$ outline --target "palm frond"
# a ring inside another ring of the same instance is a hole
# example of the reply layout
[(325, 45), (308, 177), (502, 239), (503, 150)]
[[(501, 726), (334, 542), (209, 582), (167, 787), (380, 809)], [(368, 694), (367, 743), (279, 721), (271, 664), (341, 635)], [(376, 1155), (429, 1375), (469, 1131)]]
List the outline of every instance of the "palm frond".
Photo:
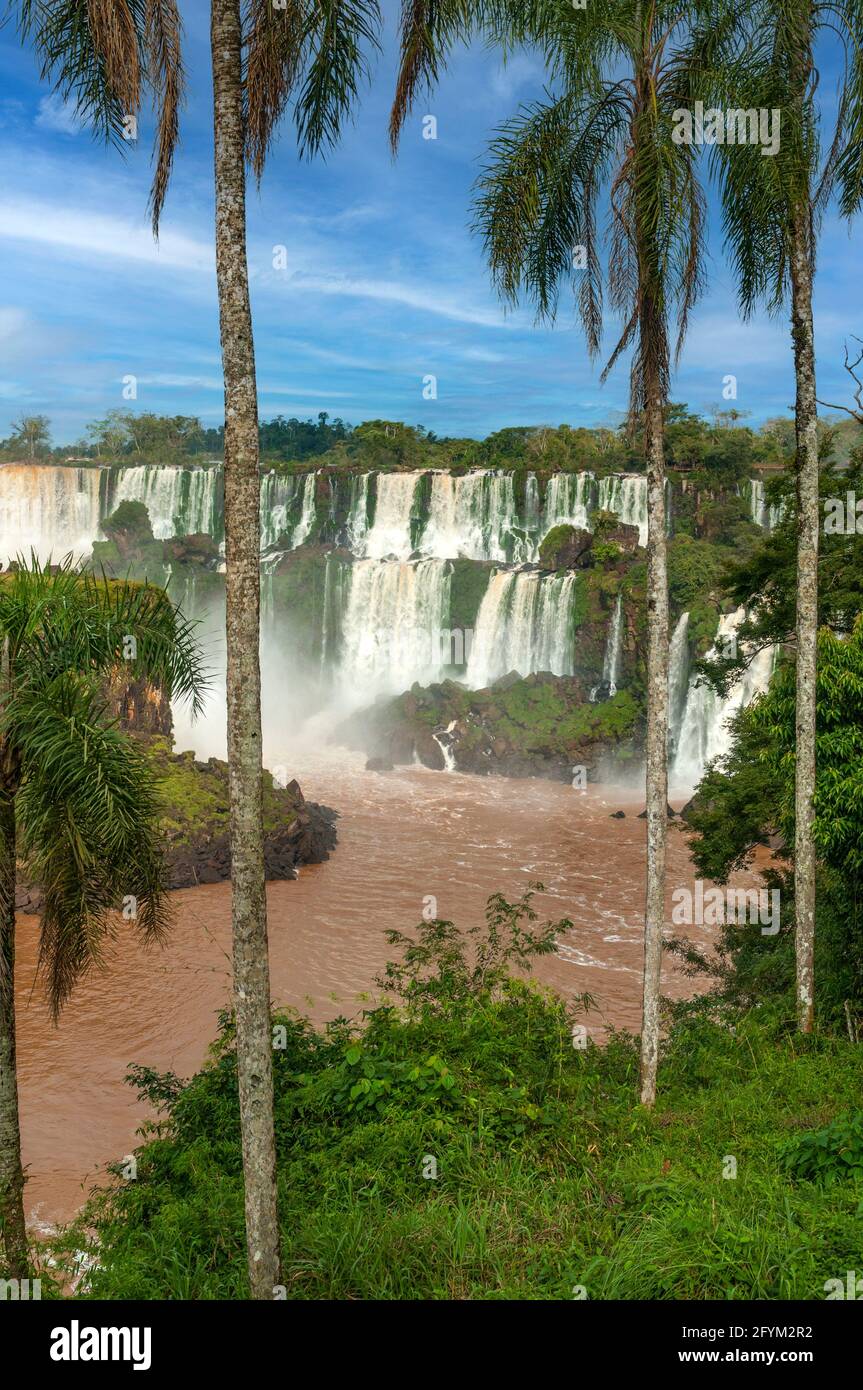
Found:
[(400, 61), (389, 125), (390, 144), (394, 152), (397, 148), (402, 128), (420, 91), (431, 88), (438, 81), (443, 63), (451, 48), (459, 41), (466, 41), (478, 22), (476, 10), (467, 0), (404, 0), (400, 22)]
[(147, 0), (145, 34), (148, 79), (155, 96), (157, 111), (157, 124), (154, 155), (155, 168), (150, 196), (150, 208), (154, 235), (158, 236), (159, 224), (170, 178), (174, 155), (179, 137), (179, 112), (184, 98), (185, 78), (182, 55), (182, 26), (176, 0)]
[(145, 0), (22, 0), (11, 8), (16, 13), (21, 37), (32, 41), (41, 62), (41, 74), (63, 98), (73, 104), (78, 118), (99, 136), (122, 147), (128, 137), (127, 118), (138, 110), (141, 87)]
[(304, 61), (308, 32), (304, 0), (287, 0), (284, 9), (275, 10), (271, 0), (249, 0), (244, 22), (245, 45), (244, 49), (247, 157), (256, 177), (260, 181), (274, 133), (283, 115)]
[(0, 735), (18, 750), (21, 782), (16, 801), (21, 853), (33, 877), (43, 885), (39, 965), (55, 1017), (81, 974), (102, 960), (103, 947), (116, 927), (111, 914), (124, 905), (129, 909), (129, 919), (145, 939), (161, 939), (169, 921), (161, 856), (154, 832), (158, 811), (157, 786), (144, 754), (133, 741), (105, 724), (104, 697), (96, 679), (68, 670), (44, 682), (38, 669), (29, 673), (0, 708)]
[(301, 156), (311, 156), (336, 145), (344, 125), (351, 115), (362, 83), (369, 79), (371, 55), (381, 47), (378, 36), (381, 20), (378, 0), (317, 0), (307, 11), (305, 43), (307, 47), (302, 84), (295, 101), (295, 119)]

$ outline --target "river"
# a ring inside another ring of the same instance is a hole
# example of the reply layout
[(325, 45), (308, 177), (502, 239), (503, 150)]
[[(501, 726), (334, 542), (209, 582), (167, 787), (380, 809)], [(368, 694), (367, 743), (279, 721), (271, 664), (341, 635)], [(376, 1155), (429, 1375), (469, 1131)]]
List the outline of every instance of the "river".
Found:
[[(368, 774), (361, 757), (342, 749), (293, 751), (289, 763), (307, 795), (339, 809), (339, 845), (327, 863), (302, 869), (298, 881), (271, 883), (268, 892), (273, 998), (319, 1019), (361, 1012), (378, 970), (391, 952), (383, 937), (387, 928), (409, 929), (420, 920), (426, 898), (434, 896), (438, 914), (466, 927), (480, 920), (487, 896), (496, 890), (515, 898), (534, 879), (546, 884), (536, 903), (543, 918), (569, 917), (575, 926), (562, 937), (557, 954), (539, 961), (538, 976), (568, 995), (590, 991), (599, 1006), (587, 1019), (588, 1030), (601, 1037), (605, 1026), (639, 1028), (645, 823), (636, 816), (644, 801), (631, 791), (592, 786), (586, 792), (561, 784), (437, 773), (418, 767)], [(124, 923), (105, 969), (82, 980), (55, 1028), (34, 978), (38, 922), (32, 915), (19, 918), (17, 978), (20, 1088), (28, 1218), (38, 1230), (70, 1217), (105, 1173), (105, 1164), (131, 1152), (144, 1112), (122, 1079), (130, 1062), (188, 1075), (199, 1066), (216, 1031), (216, 1015), (230, 996), (230, 889), (223, 883), (174, 893), (176, 915), (167, 947), (144, 951)], [(670, 831), (668, 887), (691, 884), (694, 875), (682, 833)], [(665, 966), (664, 991), (678, 997), (693, 988), (669, 959)], [(713, 929), (694, 927), (687, 935), (704, 943)], [(625, 819), (609, 818), (614, 809), (625, 809)]]

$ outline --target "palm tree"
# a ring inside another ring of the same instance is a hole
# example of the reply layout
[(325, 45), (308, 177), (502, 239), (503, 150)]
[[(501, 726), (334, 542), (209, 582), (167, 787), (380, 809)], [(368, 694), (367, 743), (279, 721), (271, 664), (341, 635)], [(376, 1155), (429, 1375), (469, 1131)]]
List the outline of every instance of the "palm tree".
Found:
[(113, 911), (120, 906), (145, 940), (160, 940), (169, 922), (158, 833), (158, 797), (153, 775), (140, 746), (113, 726), (106, 714), (105, 684), (117, 668), (127, 664), (134, 678), (150, 679), (168, 695), (190, 697), (197, 711), (202, 687), (201, 669), (191, 630), (161, 590), (151, 586), (110, 581), (76, 570), (68, 560), (54, 571), (32, 563), (0, 578), (0, 1233), (9, 1275), (20, 1278), (27, 1272), (16, 1062), (14, 985), (16, 860), (20, 858), (43, 890), (39, 964), (55, 1018), (82, 973), (102, 959), (104, 943), (114, 934)]
[[(838, 188), (842, 213), (849, 218), (859, 209), (863, 190), (863, 5), (860, 0), (769, 0), (756, 0), (744, 10), (744, 23), (726, 31), (707, 90), (718, 99), (736, 107), (781, 111), (780, 147), (772, 157), (763, 157), (757, 146), (730, 144), (715, 147), (715, 160), (721, 183), (725, 230), (737, 274), (740, 304), (745, 317), (764, 301), (773, 313), (789, 305), (796, 381), (796, 522), (797, 526), (795, 832), (794, 856), (797, 1026), (806, 1034), (814, 1028), (814, 968), (816, 877), (813, 800), (816, 782), (816, 676), (818, 621), (819, 465), (814, 329), (812, 301), (818, 230), (823, 209)], [(845, 69), (839, 91), (836, 117), (822, 158), (815, 53), (819, 39), (829, 33), (844, 45)]]
[[(262, 745), (259, 644), (260, 586), (259, 445), (255, 362), (248, 284), (245, 197), (245, 164), (261, 177), (277, 125), (291, 101), (300, 154), (307, 157), (336, 144), (368, 71), (368, 54), (376, 48), (380, 16), (377, 0), (290, 0), (277, 7), (269, 0), (211, 0), (211, 50), (214, 94), (216, 261), (225, 398), (224, 480), (225, 484), (227, 703), (232, 889), (233, 971), (249, 1273), (253, 1297), (272, 1298), (279, 1270), (269, 979), (262, 812)], [(180, 18), (175, 0), (65, 0), (59, 5), (23, 0), (19, 7), (23, 32), (32, 36), (42, 57), (43, 74), (105, 138), (121, 142), (147, 88), (156, 102), (157, 124), (151, 208), (156, 235), (179, 134), (179, 114), (184, 88)]]
[[(640, 1095), (646, 1106), (654, 1104), (659, 1042), (659, 1003), (667, 821), (668, 655), (664, 429), (672, 355), (669, 320), (676, 319), (676, 354), (682, 349), (690, 310), (699, 294), (705, 208), (692, 148), (672, 143), (672, 114), (678, 105), (681, 73), (696, 41), (692, 19), (667, 0), (614, 0), (582, 10), (563, 5), (501, 3), (470, 7), (409, 0), (403, 12), (401, 65), (390, 127), (394, 145), (419, 88), (436, 80), (447, 48), (477, 27), (505, 50), (523, 42), (540, 47), (553, 89), (543, 100), (523, 108), (497, 132), (477, 188), (476, 216), (494, 281), (505, 300), (516, 303), (523, 294), (535, 303), (539, 319), (554, 320), (562, 287), (571, 283), (591, 356), (600, 351), (603, 316), (603, 282), (622, 329), (604, 370), (603, 380), (622, 353), (631, 348), (630, 419), (642, 432), (648, 487), (647, 678), (646, 784), (647, 796), (647, 867), (641, 1072)], [(607, 276), (603, 277), (596, 210), (602, 194), (607, 194), (609, 221)]]

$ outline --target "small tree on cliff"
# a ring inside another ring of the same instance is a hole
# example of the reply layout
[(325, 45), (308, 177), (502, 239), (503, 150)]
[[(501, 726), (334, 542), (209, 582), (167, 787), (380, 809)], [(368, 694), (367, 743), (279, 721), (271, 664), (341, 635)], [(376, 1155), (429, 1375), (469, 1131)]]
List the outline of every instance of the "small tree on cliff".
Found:
[(21, 1278), (27, 1271), (16, 1061), (14, 978), (16, 860), (26, 863), (28, 875), (43, 888), (39, 964), (55, 1018), (79, 977), (100, 958), (119, 909), (145, 939), (160, 939), (169, 923), (157, 826), (157, 798), (153, 775), (139, 747), (114, 727), (106, 715), (105, 681), (120, 665), (160, 686), (168, 696), (188, 696), (197, 711), (204, 680), (191, 630), (161, 590), (145, 585), (119, 583), (80, 572), (67, 561), (54, 574), (35, 564), (0, 578), (0, 1246), (6, 1257), (0, 1273)]

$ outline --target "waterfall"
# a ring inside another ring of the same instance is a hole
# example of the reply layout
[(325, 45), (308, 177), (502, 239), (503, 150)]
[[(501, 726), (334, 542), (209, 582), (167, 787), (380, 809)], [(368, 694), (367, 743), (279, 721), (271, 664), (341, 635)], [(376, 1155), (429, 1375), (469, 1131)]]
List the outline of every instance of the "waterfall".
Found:
[(765, 484), (762, 478), (752, 477), (749, 481), (750, 518), (756, 524), (768, 531), (772, 531), (781, 521), (785, 512), (785, 506), (783, 502), (768, 505), (765, 493)]
[(528, 472), (525, 481), (525, 513), (524, 520), (526, 529), (530, 532), (536, 532), (540, 525), (540, 498), (538, 481), (534, 472)]
[[(729, 718), (757, 695), (767, 690), (775, 661), (775, 649), (769, 646), (755, 656), (739, 679), (723, 698), (697, 674), (689, 681), (672, 770), (673, 781), (692, 787), (700, 779), (708, 762), (724, 755), (730, 747)], [(721, 617), (716, 641), (708, 655), (714, 657), (727, 652), (729, 639), (733, 638), (745, 616), (746, 608), (740, 607), (735, 612)]]
[(569, 524), (584, 530), (590, 530), (590, 518), (595, 492), (595, 478), (592, 472), (586, 470), (578, 473), (554, 473), (547, 483), (543, 520), (544, 534), (557, 525)]
[(513, 533), (520, 525), (516, 506), (513, 475), (499, 470), (482, 470), (455, 477), (445, 472), (432, 472), (428, 518), (417, 546), (423, 554), (438, 558), (464, 558), (502, 562), (523, 558), (515, 553), (517, 540)]
[(291, 548), (293, 549), (305, 542), (315, 521), (316, 513), (317, 473), (313, 471), (306, 474), (303, 489), (302, 509), (300, 519), (291, 537)]
[(346, 526), (347, 536), (347, 544), (354, 554), (362, 553), (368, 528), (369, 498), (371, 474), (367, 472), (351, 477), (351, 498)]
[(689, 664), (688, 630), (689, 624), (689, 612), (684, 612), (676, 624), (669, 647), (668, 695), (669, 701), (669, 745), (672, 751), (676, 749), (685, 708), (688, 688)]
[(622, 660), (623, 617), (622, 594), (618, 593), (614, 612), (610, 624), (603, 661), (602, 678), (599, 686), (594, 687), (590, 697), (592, 701), (597, 699), (599, 692), (604, 689), (606, 693), (604, 698), (612, 698), (616, 695)]
[(99, 524), (107, 473), (101, 467), (79, 468), (32, 465), (0, 464), (0, 559), (4, 564), (20, 554), (28, 563), (33, 550), (42, 563), (58, 562), (71, 552), (76, 560), (90, 553), (93, 540), (99, 536)]
[(364, 560), (352, 564), (343, 626), (340, 674), (344, 688), (362, 701), (377, 693), (405, 691), (415, 680), (425, 684), (440, 677), (443, 664), (442, 645), (448, 624), (450, 581), (448, 562), (431, 559), (408, 562)]
[(452, 720), (445, 731), (433, 732), (432, 737), (439, 747), (443, 756), (445, 772), (456, 772), (455, 756), (452, 750), (452, 732), (455, 728), (457, 720)]
[(647, 478), (642, 474), (615, 474), (600, 480), (598, 504), (600, 510), (616, 513), (621, 524), (636, 526), (639, 531), (639, 544), (646, 547), (648, 530), (648, 507)]
[(218, 539), (223, 533), (222, 503), (220, 490), (221, 468), (191, 468), (162, 465), (144, 464), (112, 468), (113, 485), (111, 503), (112, 511), (123, 501), (139, 501), (147, 507), (155, 539), (166, 539), (176, 535), (206, 533)]
[(376, 481), (377, 485), (374, 523), (365, 535), (360, 553), (365, 558), (380, 560), (389, 556), (399, 559), (407, 559), (413, 551), (411, 524), (418, 485), (422, 474), (418, 472), (378, 473)]
[(523, 676), (539, 671), (550, 671), (556, 675), (571, 675), (574, 669), (573, 660), (572, 612), (577, 578), (574, 574), (543, 576), (535, 571), (507, 571), (493, 573), (479, 609), (465, 680), (473, 688), (485, 688), (497, 678), (515, 669)]
[(753, 477), (750, 481), (750, 517), (753, 522), (765, 529), (769, 527), (769, 514), (765, 499), (765, 487), (762, 479)]

